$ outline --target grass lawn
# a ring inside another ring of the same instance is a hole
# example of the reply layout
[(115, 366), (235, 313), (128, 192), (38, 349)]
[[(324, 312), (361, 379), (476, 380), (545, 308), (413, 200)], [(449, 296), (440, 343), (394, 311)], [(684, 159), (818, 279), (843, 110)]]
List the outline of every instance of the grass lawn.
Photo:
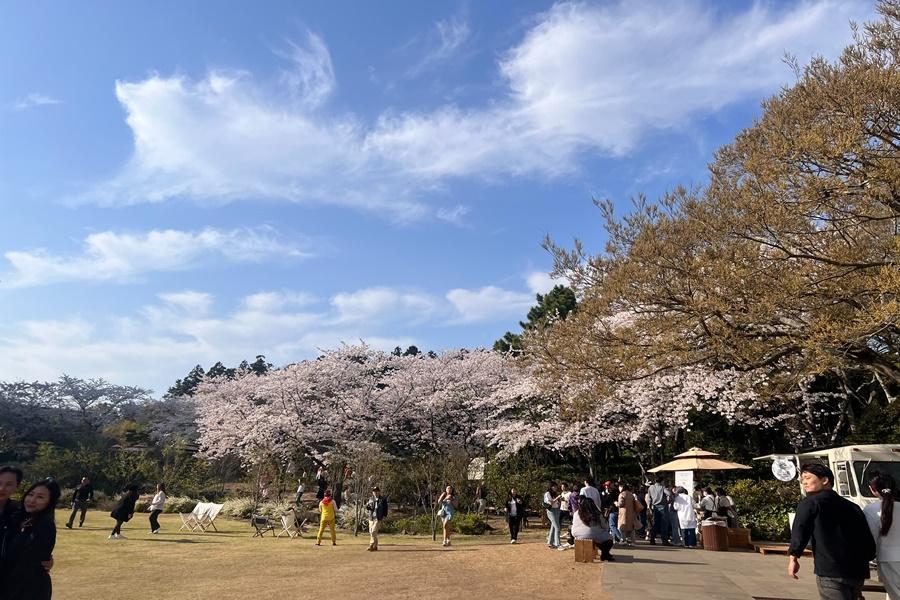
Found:
[[(316, 548), (313, 530), (300, 539), (251, 538), (252, 529), (246, 522), (221, 519), (215, 521), (221, 533), (181, 533), (179, 515), (160, 515), (162, 533), (151, 536), (146, 514), (139, 514), (122, 528), (128, 540), (108, 541), (106, 537), (114, 523), (106, 512), (89, 511), (84, 529), (67, 530), (64, 525), (68, 510), (57, 511), (58, 530), (53, 573), (54, 598), (63, 600), (128, 599), (157, 600), (167, 599), (218, 600), (266, 598), (310, 598), (333, 600), (416, 598), (431, 595), (453, 598), (473, 597), (487, 600), (547, 598), (599, 598), (602, 564), (575, 564), (573, 551), (559, 552), (545, 548), (545, 532), (532, 529), (520, 535), (520, 545), (510, 545), (505, 530), (482, 536), (454, 536), (452, 548), (443, 548), (429, 537), (381, 535), (379, 552), (366, 552), (368, 534), (355, 537), (339, 530), (336, 548), (326, 539)], [(491, 524), (500, 529), (502, 520)]]

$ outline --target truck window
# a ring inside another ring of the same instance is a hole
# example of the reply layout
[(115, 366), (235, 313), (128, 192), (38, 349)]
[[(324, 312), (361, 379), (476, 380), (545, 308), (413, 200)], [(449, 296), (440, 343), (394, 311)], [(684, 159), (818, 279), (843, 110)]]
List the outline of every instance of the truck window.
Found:
[(868, 480), (872, 477), (873, 473), (883, 473), (892, 475), (896, 480), (900, 480), (900, 462), (876, 461), (866, 461), (854, 460), (853, 466), (860, 489), (861, 495), (868, 498), (873, 498), (874, 496), (868, 485)]
[(852, 497), (856, 495), (855, 485), (848, 469), (848, 461), (840, 461), (835, 463), (835, 469), (836, 485), (838, 494), (845, 497)]

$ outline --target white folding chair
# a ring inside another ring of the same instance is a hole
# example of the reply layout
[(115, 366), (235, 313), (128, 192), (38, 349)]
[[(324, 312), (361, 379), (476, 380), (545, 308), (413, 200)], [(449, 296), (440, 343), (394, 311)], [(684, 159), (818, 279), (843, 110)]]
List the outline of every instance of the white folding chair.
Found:
[(204, 514), (201, 515), (198, 522), (198, 526), (205, 532), (208, 527), (212, 527), (217, 533), (218, 531), (214, 523), (214, 522), (224, 505), (224, 504), (209, 503)]
[(187, 529), (189, 531), (193, 531), (201, 526), (201, 522), (209, 508), (209, 503), (199, 502), (194, 508), (190, 514), (186, 515), (183, 513), (179, 513), (182, 521), (182, 525), (179, 531)]
[(287, 534), (290, 539), (301, 536), (301, 532), (297, 528), (296, 520), (291, 512), (280, 517), (282, 526), (282, 531), (275, 536), (280, 538), (282, 534)]

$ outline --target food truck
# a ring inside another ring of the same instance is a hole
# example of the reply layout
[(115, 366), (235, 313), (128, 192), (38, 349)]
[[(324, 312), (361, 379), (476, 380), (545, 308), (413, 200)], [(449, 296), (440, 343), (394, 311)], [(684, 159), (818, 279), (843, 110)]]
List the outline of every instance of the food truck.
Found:
[(877, 500), (866, 483), (873, 472), (877, 472), (890, 474), (900, 482), (900, 443), (894, 444), (860, 444), (829, 448), (815, 449), (798, 453), (772, 454), (754, 458), (754, 460), (773, 460), (772, 473), (783, 482), (796, 478), (802, 465), (813, 462), (820, 462), (830, 467), (835, 475), (834, 490), (840, 495), (863, 507)]

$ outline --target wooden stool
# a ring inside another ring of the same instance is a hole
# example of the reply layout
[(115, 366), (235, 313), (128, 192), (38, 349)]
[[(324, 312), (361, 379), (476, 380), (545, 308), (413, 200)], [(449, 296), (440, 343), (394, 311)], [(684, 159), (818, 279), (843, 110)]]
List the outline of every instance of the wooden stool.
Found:
[(581, 540), (575, 539), (575, 562), (592, 563), (597, 555), (597, 549), (592, 540)]

